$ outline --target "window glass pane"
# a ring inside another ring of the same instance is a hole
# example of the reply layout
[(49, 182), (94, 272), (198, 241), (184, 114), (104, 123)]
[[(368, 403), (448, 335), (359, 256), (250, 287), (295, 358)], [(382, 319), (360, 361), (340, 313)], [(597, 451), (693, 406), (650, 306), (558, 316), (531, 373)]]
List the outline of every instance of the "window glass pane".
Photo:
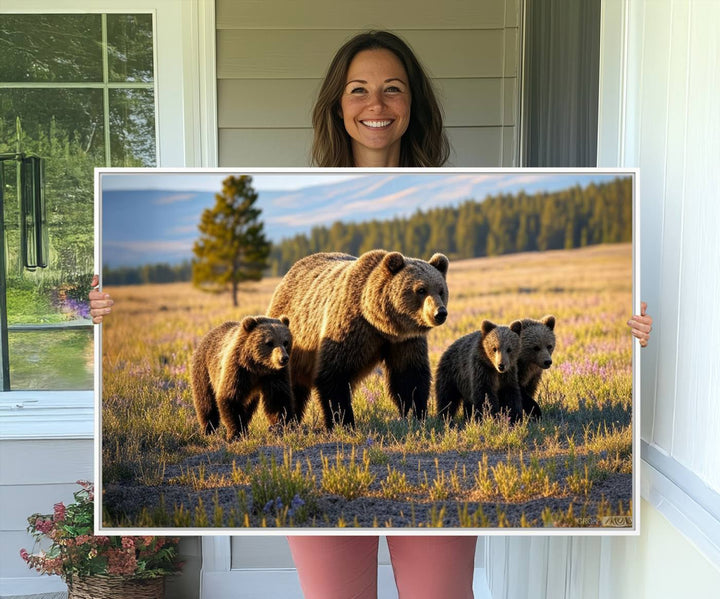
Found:
[(101, 16), (96, 14), (72, 15), (3, 14), (0, 21), (0, 82), (102, 82), (102, 57)]
[[(21, 252), (20, 221), (16, 160), (4, 160), (3, 210), (9, 335), (10, 381), (12, 389), (92, 389), (92, 329), (88, 317), (86, 300), (93, 269), (93, 168), (104, 161), (102, 90), (54, 89), (12, 89), (4, 91), (0, 105), (0, 153), (15, 151), (18, 141), (17, 119), (20, 123), (20, 151), (37, 155), (45, 159), (44, 177), (49, 256), (48, 267), (31, 271), (24, 268)], [(88, 326), (83, 330), (46, 329), (39, 331), (17, 330), (21, 328), (65, 325), (80, 320)]]
[(9, 351), (12, 358), (10, 365), (10, 378), (13, 390), (81, 390), (93, 388), (93, 330), (89, 328), (81, 330), (61, 330), (9, 332)]
[(139, 89), (111, 89), (110, 94), (110, 117), (111, 161), (113, 167), (148, 167), (156, 165), (155, 125), (153, 90)]
[[(72, 163), (85, 161), (89, 167), (92, 176), (92, 166), (102, 166), (105, 160), (104, 139), (103, 95), (102, 89), (53, 88), (49, 89), (23, 89), (11, 88), (2, 90), (0, 94), (0, 152), (15, 151), (17, 147), (17, 118), (22, 129), (21, 150), (35, 153), (45, 158), (57, 158), (58, 162), (47, 165), (58, 182), (64, 169), (76, 170), (71, 164), (62, 164), (67, 152), (73, 153)], [(86, 170), (81, 175), (86, 177)]]
[(107, 28), (109, 80), (115, 82), (153, 82), (153, 48), (152, 15), (148, 14), (134, 15), (121, 15), (109, 14), (107, 18)]

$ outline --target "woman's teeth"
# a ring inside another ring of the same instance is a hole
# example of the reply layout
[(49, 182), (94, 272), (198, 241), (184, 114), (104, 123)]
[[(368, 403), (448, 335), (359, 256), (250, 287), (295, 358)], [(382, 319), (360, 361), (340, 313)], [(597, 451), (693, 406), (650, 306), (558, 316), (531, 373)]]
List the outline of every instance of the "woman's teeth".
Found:
[(389, 120), (383, 120), (381, 121), (362, 121), (363, 124), (369, 127), (374, 128), (379, 128), (387, 126), (393, 121)]

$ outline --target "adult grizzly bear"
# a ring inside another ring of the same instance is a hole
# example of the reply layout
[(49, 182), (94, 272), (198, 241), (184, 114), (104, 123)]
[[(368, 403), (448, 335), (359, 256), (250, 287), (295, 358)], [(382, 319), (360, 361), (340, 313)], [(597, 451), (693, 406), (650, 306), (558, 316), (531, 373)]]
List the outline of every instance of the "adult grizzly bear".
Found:
[(553, 315), (545, 315), (539, 320), (527, 318), (522, 320), (521, 345), (520, 354), (518, 360), (518, 380), (522, 396), (523, 411), (532, 418), (541, 419), (541, 409), (534, 397), (544, 370), (549, 368), (552, 364), (552, 354), (556, 345), (554, 330), (556, 320)]
[(443, 353), (437, 367), (435, 380), (436, 406), (439, 415), (454, 416), (462, 403), (466, 418), (481, 416), (486, 399), (494, 416), (503, 408), (507, 407), (514, 422), (522, 417), (522, 403), (517, 374), (517, 362), (520, 350), (521, 321), (515, 321), (509, 326), (497, 325), (488, 320), (483, 320), (479, 330), (459, 338)]
[(257, 408), (261, 395), (266, 414), (273, 425), (292, 415), (292, 398), (288, 365), (292, 342), (288, 317), (277, 319), (260, 316), (247, 316), (240, 322), (228, 321), (213, 329), (202, 338), (192, 357), (191, 379), (194, 404), (201, 429), (207, 435), (217, 430), (222, 420), (229, 441), (245, 432)]
[(356, 257), (340, 253), (321, 253), (308, 256), (295, 263), (277, 287), (268, 310), (268, 315), (288, 314), (294, 341), (290, 359), (295, 415), (301, 421), (312, 389), (316, 391), (328, 430), (336, 423), (355, 425), (351, 401), (353, 387), (379, 363), (384, 362), (387, 391), (403, 417), (412, 407), (416, 417), (423, 418), (426, 414), (431, 377), (426, 336), (428, 331), (446, 321), (448, 293), (446, 282), (449, 261), (443, 254), (435, 254), (428, 262), (383, 250), (373, 250)]

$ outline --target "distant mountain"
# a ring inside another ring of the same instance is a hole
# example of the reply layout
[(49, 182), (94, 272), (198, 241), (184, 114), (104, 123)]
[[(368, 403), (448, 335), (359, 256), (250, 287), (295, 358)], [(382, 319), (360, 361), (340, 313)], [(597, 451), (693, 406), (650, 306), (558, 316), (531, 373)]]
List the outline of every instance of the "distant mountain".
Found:
[[(259, 203), (268, 238), (276, 242), (299, 233), (308, 233), (314, 226), (331, 224), (336, 221), (353, 222), (407, 216), (420, 209), (457, 204), (469, 198), (481, 200), (489, 195), (514, 194), (518, 192), (556, 191), (578, 185), (585, 186), (591, 182), (598, 183), (613, 180), (616, 175), (537, 173), (422, 173), (414, 171), (407, 173), (370, 173), (336, 183), (303, 187), (294, 191), (259, 191)], [(202, 211), (214, 204), (214, 192), (192, 190), (192, 177), (185, 174), (179, 179), (184, 189), (166, 189), (109, 190), (102, 193), (102, 262), (112, 268), (164, 262), (177, 264), (192, 257), (192, 245), (197, 236), (197, 227)]]

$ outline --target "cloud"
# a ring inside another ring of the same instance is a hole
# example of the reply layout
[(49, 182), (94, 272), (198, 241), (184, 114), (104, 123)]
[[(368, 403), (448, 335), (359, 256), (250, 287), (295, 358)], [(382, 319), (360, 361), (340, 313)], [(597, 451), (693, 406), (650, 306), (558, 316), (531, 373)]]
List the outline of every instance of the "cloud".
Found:
[(181, 202), (186, 202), (194, 199), (199, 195), (196, 193), (177, 193), (169, 195), (160, 197), (152, 202), (157, 205), (167, 205), (176, 203)]
[(135, 255), (158, 254), (186, 254), (192, 251), (193, 239), (185, 239), (183, 240), (155, 240), (133, 241), (113, 241), (103, 240), (102, 246), (105, 253), (112, 253), (113, 250)]
[(198, 234), (198, 226), (195, 222), (194, 224), (172, 227), (167, 233), (173, 235), (178, 234)]

